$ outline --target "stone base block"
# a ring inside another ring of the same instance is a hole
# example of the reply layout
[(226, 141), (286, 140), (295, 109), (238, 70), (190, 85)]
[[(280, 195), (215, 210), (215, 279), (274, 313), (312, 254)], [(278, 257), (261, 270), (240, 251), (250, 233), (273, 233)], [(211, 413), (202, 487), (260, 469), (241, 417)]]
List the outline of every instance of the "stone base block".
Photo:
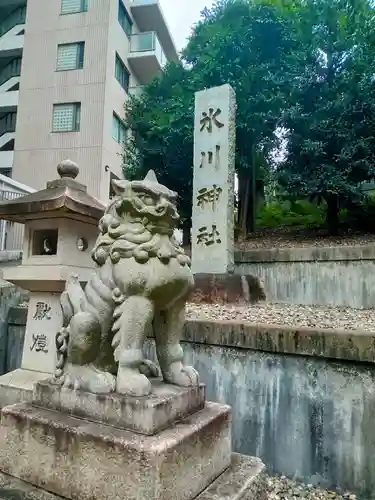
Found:
[(107, 424), (147, 435), (152, 435), (172, 425), (175, 421), (181, 420), (205, 407), (205, 386), (184, 388), (166, 384), (159, 380), (152, 381), (153, 391), (151, 395), (146, 397), (130, 397), (114, 393), (105, 395), (101, 395), (80, 391), (75, 391), (59, 387), (51, 381), (44, 381), (36, 384), (33, 399), (33, 406), (59, 411), (95, 422)]
[(231, 303), (243, 304), (248, 303), (254, 303), (266, 299), (264, 287), (260, 279), (254, 276), (248, 275), (239, 275), (226, 273), (228, 274), (194, 274), (195, 288), (189, 300), (194, 303), (216, 303), (220, 304)]
[(54, 411), (37, 408), (26, 404), (20, 404), (4, 408), (1, 412), (0, 443), (0, 470), (61, 496), (74, 500), (114, 500), (118, 499), (137, 500), (190, 500), (196, 497), (231, 465), (231, 412), (229, 407), (213, 403), (207, 403), (204, 409), (154, 436), (146, 436), (109, 426), (93, 423)]
[(38, 372), (22, 369), (17, 369), (0, 377), (0, 409), (6, 406), (22, 402), (32, 402), (33, 390), (35, 383), (50, 378), (52, 375), (42, 372)]
[[(258, 459), (241, 455), (233, 454), (230, 467), (222, 474), (206, 489), (196, 497), (196, 500), (268, 500), (268, 495), (266, 479), (263, 473), (264, 467), (263, 463)], [(23, 500), (60, 500), (62, 497), (56, 495), (18, 479), (0, 472), (0, 499)], [(115, 498), (128, 499), (128, 496), (120, 494)]]

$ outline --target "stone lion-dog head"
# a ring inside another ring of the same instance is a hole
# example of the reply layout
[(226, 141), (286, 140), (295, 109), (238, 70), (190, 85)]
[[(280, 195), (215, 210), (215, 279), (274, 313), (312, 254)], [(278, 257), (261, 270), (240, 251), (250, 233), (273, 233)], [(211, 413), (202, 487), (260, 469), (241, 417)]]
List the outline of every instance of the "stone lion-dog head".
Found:
[(93, 260), (101, 267), (109, 257), (114, 264), (119, 262), (123, 258), (132, 258), (143, 264), (153, 257), (157, 258), (167, 264), (171, 258), (176, 258), (182, 266), (190, 265), (190, 259), (186, 255), (174, 236), (174, 231), (178, 224), (180, 218), (177, 209), (178, 194), (158, 182), (155, 174), (151, 169), (146, 177), (140, 181), (114, 180), (113, 185), (115, 197), (109, 204), (99, 224), (99, 235), (92, 253)]

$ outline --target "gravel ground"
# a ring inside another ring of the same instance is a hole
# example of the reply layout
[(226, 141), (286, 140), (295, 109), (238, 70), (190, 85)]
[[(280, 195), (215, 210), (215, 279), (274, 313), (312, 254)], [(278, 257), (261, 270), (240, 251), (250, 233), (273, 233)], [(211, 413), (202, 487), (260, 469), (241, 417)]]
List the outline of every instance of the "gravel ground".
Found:
[(189, 319), (216, 320), (232, 320), (241, 321), (258, 324), (265, 324), (289, 326), (294, 327), (329, 328), (351, 330), (362, 330), (371, 332), (375, 332), (375, 309), (363, 310), (353, 309), (346, 307), (331, 307), (298, 305), (282, 303), (261, 302), (253, 305), (246, 305), (242, 306), (238, 305), (196, 304), (189, 303), (187, 306), (187, 313), (186, 317)]
[[(287, 248), (324, 247), (365, 245), (375, 244), (375, 234), (350, 235), (352, 236), (345, 235), (336, 237), (331, 237), (324, 235), (311, 234), (285, 233), (281, 232), (269, 233), (260, 232), (253, 235), (249, 235), (249, 239), (243, 240), (240, 239), (235, 242), (235, 249), (243, 251), (258, 249)], [(191, 255), (191, 247), (184, 247), (186, 254)]]
[(345, 246), (375, 244), (375, 234), (346, 235), (335, 237), (331, 237), (323, 235), (300, 233), (276, 232), (272, 233), (260, 232), (250, 236), (249, 239), (236, 242), (236, 248), (243, 251), (251, 249), (264, 248), (274, 248), (309, 247), (313, 246), (318, 247)]
[(300, 500), (298, 499), (315, 500), (328, 499), (335, 500), (356, 500), (357, 496), (348, 492), (344, 493), (338, 493), (331, 491), (318, 488), (310, 484), (308, 485), (302, 483), (298, 483), (288, 479), (283, 476), (280, 477), (276, 476), (268, 476), (267, 478), (269, 487), (270, 489), (269, 500)]

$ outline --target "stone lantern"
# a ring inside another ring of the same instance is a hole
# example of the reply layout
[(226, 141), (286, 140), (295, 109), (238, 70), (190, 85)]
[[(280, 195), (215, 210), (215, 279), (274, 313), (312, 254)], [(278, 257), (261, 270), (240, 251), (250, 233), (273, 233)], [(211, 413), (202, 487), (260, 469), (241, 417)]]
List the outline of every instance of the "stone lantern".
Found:
[(96, 199), (88, 194), (86, 187), (75, 180), (79, 172), (78, 166), (69, 160), (65, 160), (56, 167), (61, 178), (47, 183), (46, 189), (0, 204), (0, 218), (25, 225), (22, 264), (18, 266), (4, 269), (2, 278), (30, 292), (27, 321), (21, 368), (0, 377), (0, 407), (10, 404), (30, 400), (35, 382), (49, 378), (54, 373), (56, 364), (56, 352), (55, 337), (62, 325), (62, 312), (60, 304), (60, 297), (68, 277), (73, 274), (77, 275), (82, 285), (86, 283), (93, 267), (90, 251), (94, 244), (98, 233), (98, 222), (106, 208)]

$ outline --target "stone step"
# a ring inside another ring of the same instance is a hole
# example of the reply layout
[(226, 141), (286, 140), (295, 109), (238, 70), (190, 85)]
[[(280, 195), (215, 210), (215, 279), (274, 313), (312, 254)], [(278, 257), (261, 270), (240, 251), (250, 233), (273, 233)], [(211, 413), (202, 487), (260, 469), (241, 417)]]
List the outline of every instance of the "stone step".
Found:
[[(195, 500), (268, 500), (268, 495), (267, 484), (264, 473), (264, 465), (259, 459), (233, 453), (230, 467), (213, 482), (208, 488), (198, 495)], [(0, 500), (60, 500), (62, 497), (55, 495), (16, 478), (0, 473)], [(121, 497), (126, 500), (126, 496)]]

